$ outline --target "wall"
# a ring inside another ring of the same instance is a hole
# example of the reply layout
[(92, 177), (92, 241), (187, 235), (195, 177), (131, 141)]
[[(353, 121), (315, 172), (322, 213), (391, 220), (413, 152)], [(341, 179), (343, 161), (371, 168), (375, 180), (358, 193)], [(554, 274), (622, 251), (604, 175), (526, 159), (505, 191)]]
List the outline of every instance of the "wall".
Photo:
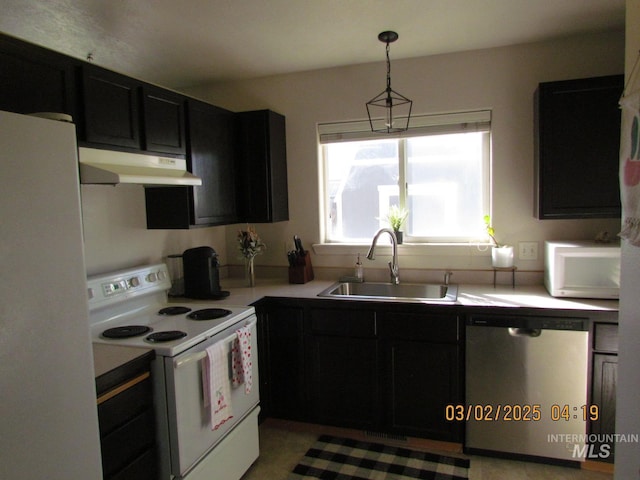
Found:
[[(640, 368), (640, 351), (637, 346), (640, 335), (640, 323), (638, 319), (640, 312), (640, 299), (638, 295), (638, 286), (640, 282), (640, 248), (630, 246), (625, 243), (622, 249), (621, 287), (619, 329), (620, 347), (618, 373), (616, 416), (616, 433), (631, 434), (640, 434), (640, 417), (637, 412), (640, 401), (640, 384), (638, 380), (638, 372)], [(640, 52), (640, 0), (626, 0), (626, 50), (625, 73), (628, 79)], [(618, 443), (616, 447), (615, 480), (640, 479), (640, 443)]]
[(222, 257), (226, 258), (224, 227), (201, 228), (190, 230), (146, 230), (146, 221), (144, 187), (137, 185), (118, 185), (114, 187), (105, 185), (81, 185), (83, 225), (85, 241), (85, 258), (88, 275), (92, 275), (140, 265), (166, 261), (166, 256), (170, 254), (181, 253), (187, 248), (203, 245), (212, 246)]
[[(413, 98), (415, 114), (482, 108), (493, 108), (494, 190), (493, 219), (501, 241), (510, 243), (551, 238), (589, 238), (602, 229), (617, 232), (620, 222), (613, 220), (538, 221), (533, 216), (533, 93), (539, 82), (618, 73), (623, 72), (623, 33), (614, 32), (563, 39), (558, 41), (395, 61), (391, 49), (393, 88)], [(285, 251), (291, 247), (293, 234), (300, 235), (308, 247), (320, 241), (319, 186), (316, 141), (316, 122), (359, 119), (365, 115), (364, 102), (384, 87), (385, 63), (378, 63), (328, 69), (190, 89), (189, 93), (235, 111), (270, 108), (286, 115), (290, 211), (290, 221), (256, 227), (269, 248), (264, 255), (257, 257), (257, 265), (286, 266)], [(117, 187), (84, 185), (82, 195), (86, 261), (89, 275), (151, 262), (164, 261), (165, 256), (197, 245), (210, 245), (220, 254), (222, 264), (236, 264), (235, 237), (238, 226), (201, 228), (186, 231), (146, 230), (144, 187), (123, 185)], [(430, 247), (426, 249), (401, 248), (401, 267), (481, 269), (489, 266), (488, 251), (481, 252), (475, 247)], [(351, 267), (356, 251), (366, 252), (366, 245), (312, 257), (315, 266)], [(538, 262), (518, 262), (519, 270), (542, 270), (542, 258)], [(378, 255), (377, 266), (385, 269), (386, 256)]]
[[(519, 241), (540, 241), (553, 238), (592, 238), (600, 230), (619, 232), (619, 220), (567, 220), (539, 221), (533, 217), (533, 94), (539, 82), (622, 73), (624, 69), (624, 32), (611, 32), (560, 39), (556, 41), (395, 61), (391, 48), (393, 88), (414, 100), (414, 114), (421, 114), (487, 108), (493, 109), (493, 221), (501, 242), (515, 244)], [(362, 119), (366, 114), (364, 103), (384, 87), (385, 69), (384, 61), (237, 82), (207, 85), (190, 89), (188, 93), (235, 111), (269, 108), (286, 115), (290, 211), (290, 222), (258, 226), (258, 231), (269, 247), (266, 254), (257, 258), (257, 265), (286, 265), (285, 251), (294, 233), (300, 235), (307, 245), (320, 242), (319, 190), (316, 122)], [(428, 249), (401, 248), (401, 266), (440, 268), (481, 269), (490, 266), (489, 251), (480, 252), (474, 247), (432, 247)], [(361, 246), (313, 256), (314, 265), (349, 266), (353, 264), (356, 250), (365, 253), (366, 247)], [(542, 251), (538, 261), (516, 262), (521, 270), (542, 270)], [(227, 249), (233, 241), (235, 228), (227, 228)], [(385, 255), (379, 255), (379, 266), (384, 269)], [(379, 55), (384, 59), (384, 48)]]

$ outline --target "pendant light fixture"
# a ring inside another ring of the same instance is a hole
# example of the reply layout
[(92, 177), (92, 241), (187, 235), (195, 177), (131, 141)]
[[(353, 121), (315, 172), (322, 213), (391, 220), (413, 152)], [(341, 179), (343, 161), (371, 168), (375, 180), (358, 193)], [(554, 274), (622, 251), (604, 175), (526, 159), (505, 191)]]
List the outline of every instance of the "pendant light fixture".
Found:
[(399, 36), (396, 32), (390, 31), (384, 31), (379, 34), (378, 38), (381, 42), (386, 43), (386, 55), (387, 67), (386, 88), (378, 95), (366, 103), (367, 111), (372, 131), (380, 133), (394, 133), (408, 130), (412, 105), (412, 101), (391, 88), (391, 81), (389, 53), (390, 49), (389, 45), (397, 40)]

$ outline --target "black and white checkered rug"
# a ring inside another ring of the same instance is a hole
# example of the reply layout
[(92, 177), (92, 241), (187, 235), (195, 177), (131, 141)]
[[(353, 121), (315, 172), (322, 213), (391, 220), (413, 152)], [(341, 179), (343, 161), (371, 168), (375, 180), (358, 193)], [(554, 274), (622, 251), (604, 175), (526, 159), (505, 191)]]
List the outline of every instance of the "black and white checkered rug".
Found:
[(461, 458), (456, 458), (374, 443), (336, 437), (323, 434), (314, 445), (310, 448), (290, 475), (288, 480), (309, 479), (308, 478), (341, 480), (378, 479), (390, 480), (413, 479), (446, 480), (468, 479), (470, 460)]

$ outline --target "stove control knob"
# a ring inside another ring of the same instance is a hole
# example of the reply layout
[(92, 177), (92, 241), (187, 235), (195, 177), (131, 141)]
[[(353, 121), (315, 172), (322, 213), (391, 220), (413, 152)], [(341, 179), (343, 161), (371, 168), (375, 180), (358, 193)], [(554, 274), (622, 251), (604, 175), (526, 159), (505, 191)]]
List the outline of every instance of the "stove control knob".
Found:
[(137, 277), (132, 277), (129, 281), (129, 285), (132, 287), (138, 287), (140, 284), (139, 278)]
[(160, 281), (165, 280), (166, 276), (166, 275), (165, 271), (161, 270), (159, 272), (158, 270), (157, 276)]
[(148, 281), (152, 283), (156, 281), (157, 281), (157, 276), (155, 272), (150, 272), (147, 277), (147, 281)]

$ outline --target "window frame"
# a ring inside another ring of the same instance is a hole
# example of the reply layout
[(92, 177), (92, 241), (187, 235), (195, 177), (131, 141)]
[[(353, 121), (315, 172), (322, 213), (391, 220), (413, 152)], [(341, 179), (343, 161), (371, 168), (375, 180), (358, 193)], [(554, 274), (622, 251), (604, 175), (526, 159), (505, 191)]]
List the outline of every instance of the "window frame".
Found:
[(368, 121), (339, 122), (318, 124), (318, 142), (320, 194), (320, 229), (323, 243), (331, 245), (342, 245), (357, 244), (361, 242), (328, 238), (327, 211), (328, 186), (326, 181), (327, 177), (326, 145), (332, 143), (382, 139), (398, 140), (398, 162), (399, 176), (398, 189), (400, 205), (406, 205), (408, 195), (406, 142), (408, 138), (455, 133), (483, 132), (482, 149), (482, 210), (483, 214), (479, 220), (478, 236), (411, 236), (405, 231), (404, 242), (410, 244), (444, 244), (467, 245), (471, 242), (484, 242), (487, 236), (480, 228), (482, 216), (490, 214), (492, 193), (491, 188), (492, 165), (491, 150), (491, 109), (466, 112), (459, 112), (412, 117), (410, 127), (408, 131), (393, 135), (371, 132)]

